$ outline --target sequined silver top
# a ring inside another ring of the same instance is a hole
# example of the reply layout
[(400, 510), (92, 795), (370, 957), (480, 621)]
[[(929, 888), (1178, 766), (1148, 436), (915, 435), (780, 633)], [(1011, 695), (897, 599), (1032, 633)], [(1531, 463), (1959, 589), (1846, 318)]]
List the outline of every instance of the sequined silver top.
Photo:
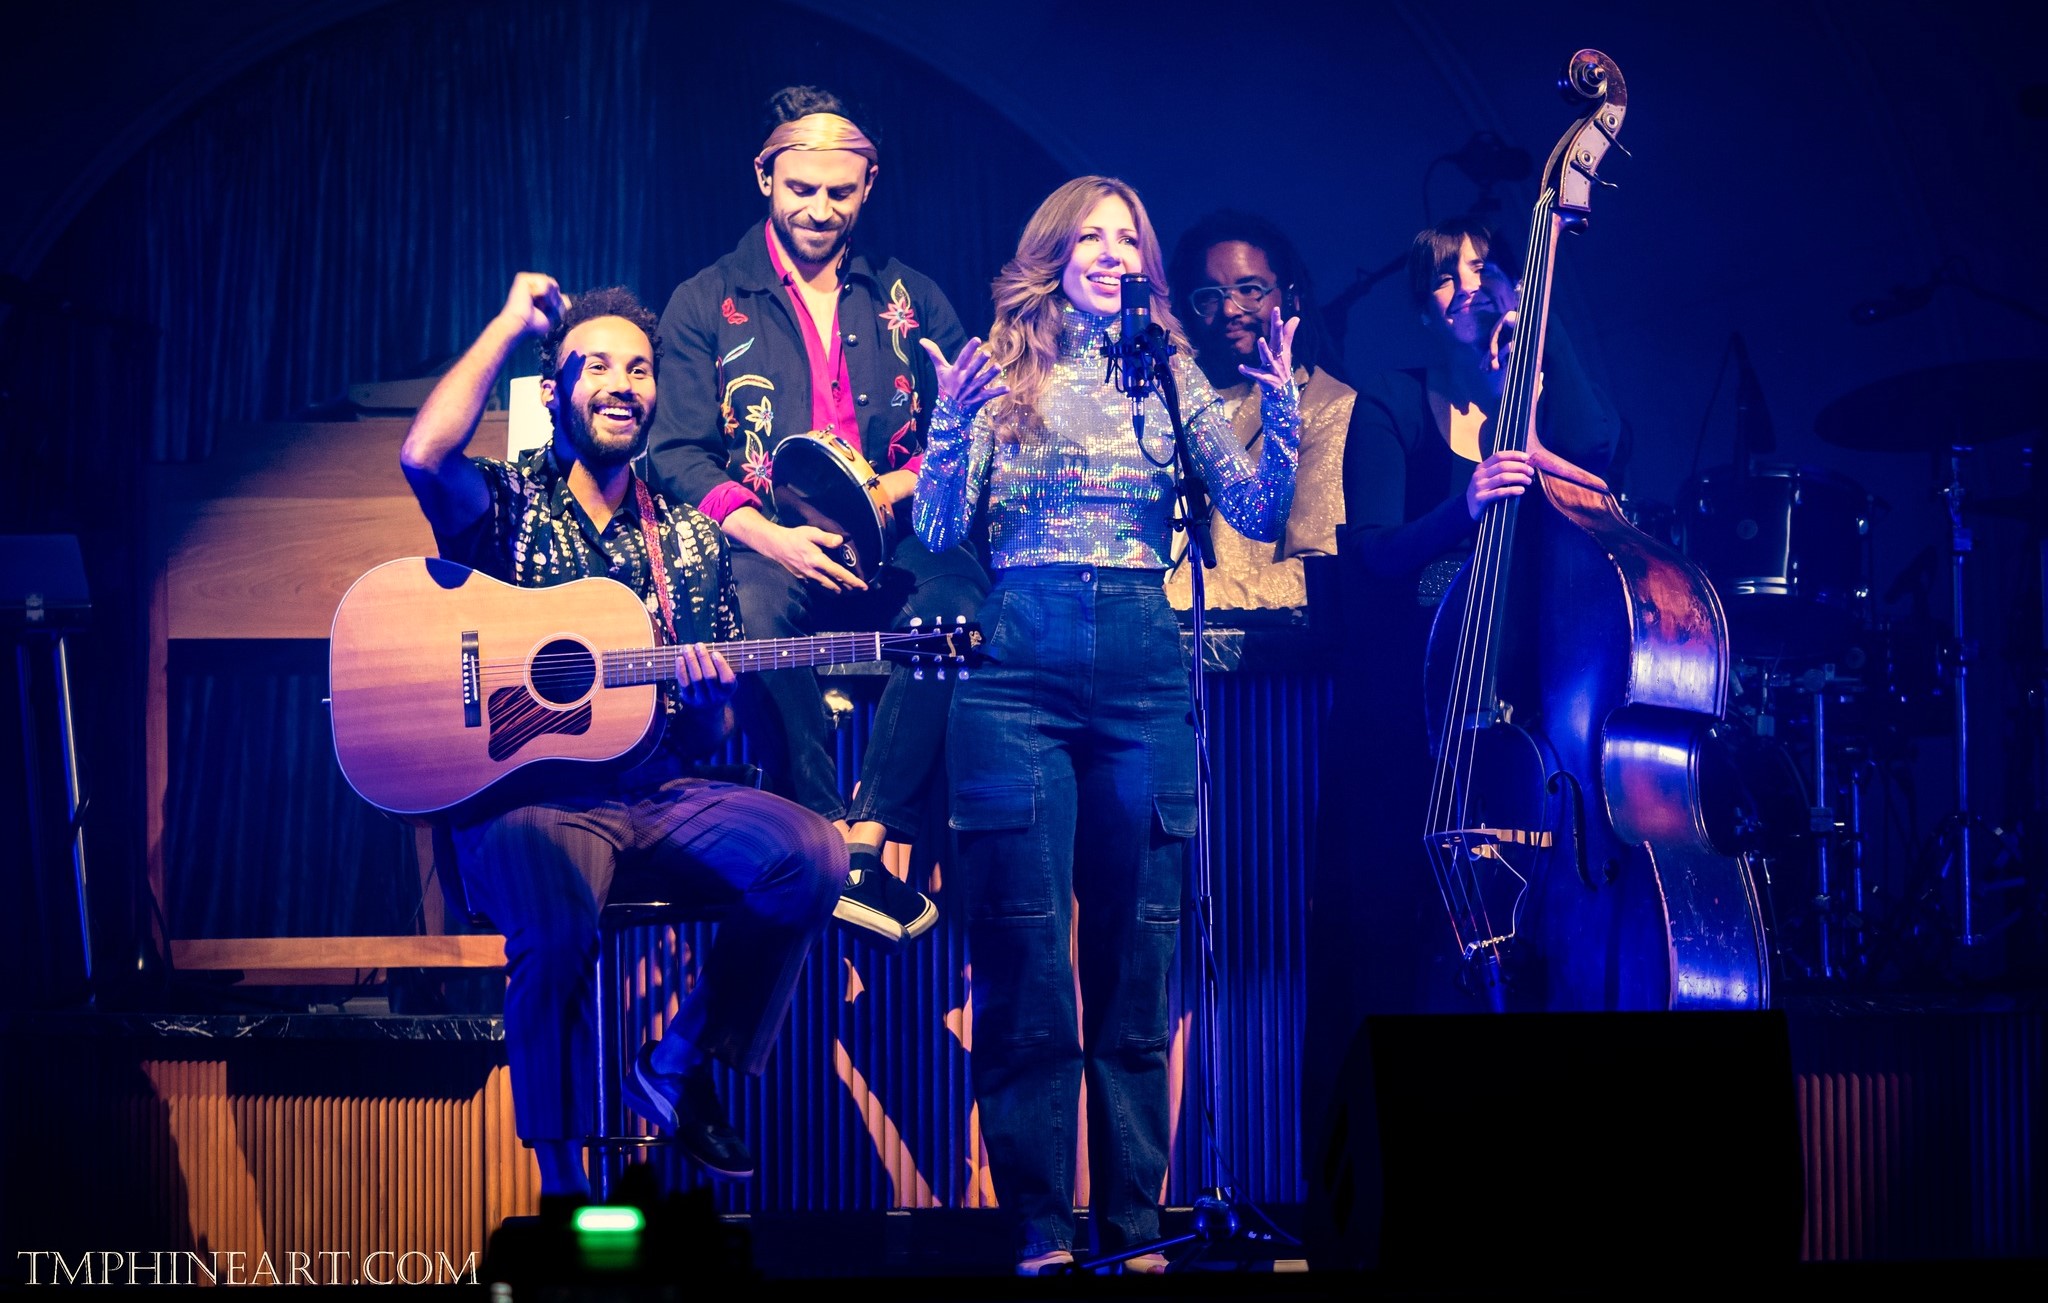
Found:
[[(1090, 564), (1113, 568), (1165, 569), (1171, 561), (1173, 429), (1158, 395), (1146, 399), (1143, 450), (1134, 435), (1130, 400), (1106, 380), (1102, 349), (1117, 318), (1094, 316), (1062, 301), (1064, 328), (1059, 355), (1037, 403), (1045, 438), (1030, 443), (997, 442), (989, 406), (967, 422), (949, 398), (935, 403), (913, 509), (916, 532), (934, 551), (949, 548), (967, 538), (985, 491), (991, 563), (996, 569), (1049, 564)], [(1240, 445), (1212, 387), (1183, 354), (1170, 358), (1194, 462), (1220, 515), (1244, 536), (1266, 542), (1278, 539), (1291, 508), (1297, 459), (1299, 395), (1292, 382), (1281, 394), (1261, 390), (1262, 438), (1256, 456)]]

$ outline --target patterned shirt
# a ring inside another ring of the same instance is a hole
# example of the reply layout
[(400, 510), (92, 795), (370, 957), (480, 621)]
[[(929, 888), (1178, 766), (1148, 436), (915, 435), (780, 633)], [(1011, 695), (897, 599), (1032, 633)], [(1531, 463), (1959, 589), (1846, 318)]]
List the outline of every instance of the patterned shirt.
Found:
[[(453, 537), (436, 536), (442, 557), (519, 587), (547, 587), (589, 577), (611, 577), (641, 595), (659, 639), (667, 641), (635, 494), (629, 491), (601, 531), (573, 494), (548, 445), (525, 453), (515, 464), (492, 458), (471, 458), (489, 489), (490, 505), (478, 520)], [(729, 559), (719, 526), (692, 505), (671, 503), (650, 485), (675, 617), (677, 642), (723, 642), (742, 637)], [(683, 730), (671, 729), (668, 736), (674, 741)]]

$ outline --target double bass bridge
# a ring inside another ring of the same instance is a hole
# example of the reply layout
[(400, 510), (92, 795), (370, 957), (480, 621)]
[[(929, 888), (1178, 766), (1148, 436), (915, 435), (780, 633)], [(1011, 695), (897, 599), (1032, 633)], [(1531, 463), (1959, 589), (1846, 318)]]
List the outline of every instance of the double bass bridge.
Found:
[(1462, 854), (1468, 858), (1499, 860), (1503, 858), (1499, 848), (1505, 845), (1547, 849), (1554, 844), (1554, 835), (1550, 830), (1502, 828), (1481, 824), (1466, 828), (1440, 830), (1431, 835), (1437, 850), (1452, 854)]

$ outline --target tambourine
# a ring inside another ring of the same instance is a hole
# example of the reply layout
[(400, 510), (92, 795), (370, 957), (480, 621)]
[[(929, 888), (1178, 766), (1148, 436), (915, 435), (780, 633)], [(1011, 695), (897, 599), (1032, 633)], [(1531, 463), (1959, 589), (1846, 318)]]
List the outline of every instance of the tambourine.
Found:
[(841, 536), (843, 543), (827, 552), (864, 582), (871, 582), (893, 549), (897, 530), (894, 510), (871, 464), (843, 438), (831, 431), (812, 431), (785, 436), (772, 452), (772, 496), (778, 520), (784, 526), (810, 525)]

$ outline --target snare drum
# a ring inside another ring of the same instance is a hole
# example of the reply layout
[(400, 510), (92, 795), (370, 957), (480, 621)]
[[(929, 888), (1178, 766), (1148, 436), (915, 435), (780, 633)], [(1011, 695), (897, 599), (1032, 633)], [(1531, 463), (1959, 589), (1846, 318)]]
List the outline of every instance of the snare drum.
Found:
[(1802, 658), (1832, 655), (1847, 647), (1858, 627), (1867, 585), (1868, 494), (1851, 480), (1820, 469), (1788, 465), (1757, 465), (1746, 473), (1735, 467), (1711, 469), (1687, 481), (1677, 528), (1679, 548), (1707, 574), (1729, 616), (1732, 655), (1738, 659)]
[(776, 444), (772, 456), (772, 495), (779, 523), (788, 526), (811, 525), (843, 537), (840, 547), (828, 550), (842, 565), (865, 582), (872, 582), (893, 547), (896, 533), (895, 513), (870, 463), (844, 439), (829, 430), (791, 434)]

